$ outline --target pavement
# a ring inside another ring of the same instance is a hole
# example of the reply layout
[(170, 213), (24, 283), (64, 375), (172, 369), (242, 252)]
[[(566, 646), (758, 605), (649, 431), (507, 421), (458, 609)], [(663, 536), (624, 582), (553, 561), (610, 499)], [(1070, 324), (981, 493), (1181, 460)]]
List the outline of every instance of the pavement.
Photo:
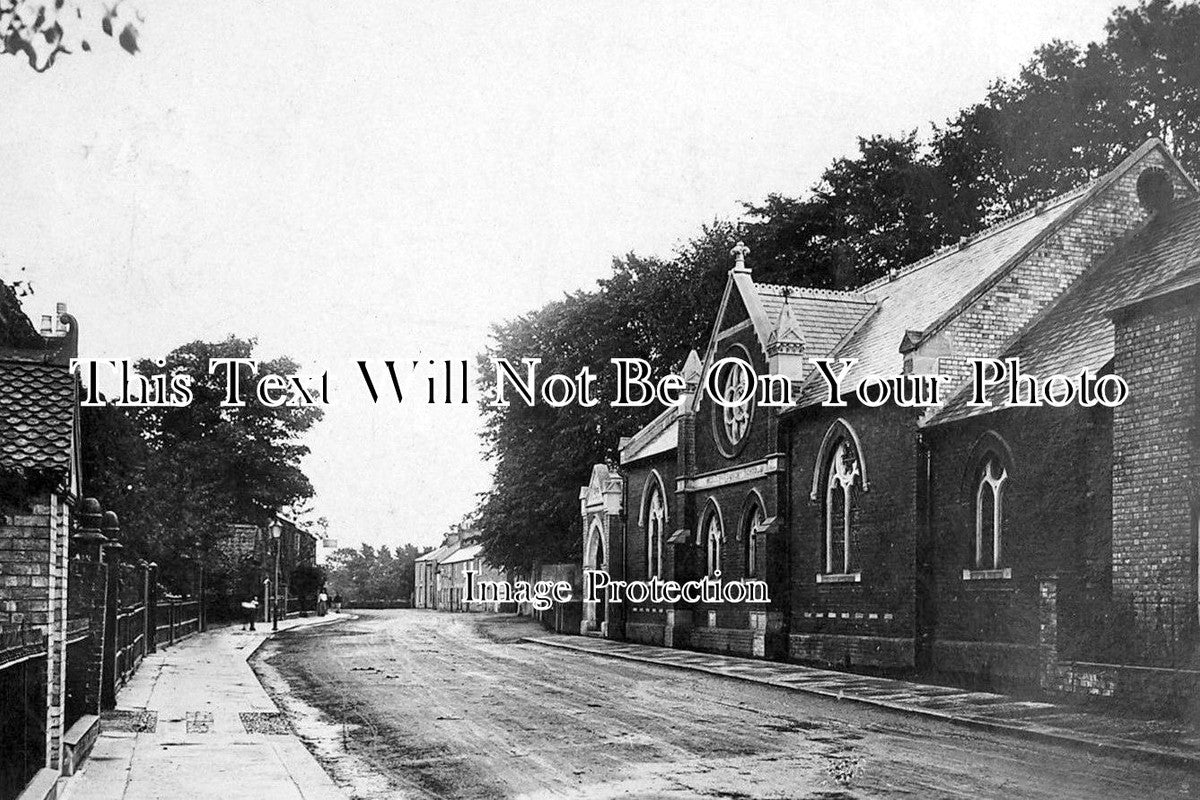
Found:
[[(153, 800), (157, 798), (270, 798), (274, 800), (345, 800), (346, 796), (332, 781), (297, 736), (255, 676), (247, 660), (271, 634), (269, 626), (260, 624), (256, 632), (244, 631), (235, 625), (203, 633), (146, 657), (129, 683), (119, 692), (116, 711), (103, 714), (102, 731), (90, 755), (76, 775), (63, 781), (58, 796), (70, 800)], [(291, 619), (280, 623), (281, 630), (325, 624), (345, 616), (333, 614), (322, 617)]]
[(1100, 713), (1073, 706), (1017, 699), (1011, 696), (848, 673), (803, 666), (586, 637), (548, 634), (524, 638), (529, 643), (606, 657), (704, 673), (926, 717), (969, 727), (1084, 748), (1093, 752), (1150, 758), (1175, 766), (1200, 770), (1200, 731), (1186, 721), (1146, 719)]

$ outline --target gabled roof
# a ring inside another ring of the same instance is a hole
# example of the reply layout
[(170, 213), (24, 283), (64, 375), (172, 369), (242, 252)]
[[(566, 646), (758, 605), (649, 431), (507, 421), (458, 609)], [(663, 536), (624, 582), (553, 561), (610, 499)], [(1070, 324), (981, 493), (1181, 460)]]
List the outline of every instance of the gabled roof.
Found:
[[(737, 292), (746, 310), (764, 356), (768, 356), (772, 340), (778, 338), (777, 332), (785, 306), (803, 333), (805, 358), (828, 356), (875, 308), (874, 300), (863, 292), (816, 289), (797, 286), (755, 283), (742, 257), (738, 257), (737, 264), (730, 272), (703, 361), (703, 372), (707, 371), (714, 360), (720, 336), (733, 293)], [(699, 407), (703, 392), (697, 392), (692, 403), (693, 411)], [(798, 381), (802, 376), (798, 373), (790, 376)], [(743, 247), (739, 244), (734, 253)]]
[(416, 558), (414, 562), (431, 562), (438, 563), (443, 558), (453, 552), (454, 548), (450, 546), (442, 546)]
[[(1111, 315), (1120, 308), (1194, 285), (1200, 278), (1200, 201), (1191, 200), (1162, 213), (1128, 241), (1113, 251), (1002, 349), (1001, 358), (1019, 356), (1023, 372), (1044, 377), (1058, 373), (1074, 376), (1084, 369), (1099, 372), (1112, 360), (1115, 350), (1115, 330)], [(964, 387), (924, 424), (937, 425), (1000, 410), (998, 393), (992, 396), (993, 406), (967, 406), (969, 396)]]
[(806, 358), (827, 356), (874, 306), (874, 300), (862, 293), (754, 283), (756, 292), (772, 328), (768, 341), (776, 329), (786, 307), (803, 333)]
[(439, 564), (454, 564), (472, 560), (481, 555), (483, 547), (480, 543), (458, 549), (454, 552), (440, 560)]
[(622, 465), (644, 458), (675, 450), (678, 444), (678, 410), (673, 407), (668, 407), (620, 447), (619, 456)]
[[(682, 407), (667, 407), (649, 423), (632, 436), (622, 441), (619, 448), (619, 460), (622, 465), (644, 458), (675, 450), (678, 444), (678, 416)], [(686, 385), (697, 385), (700, 381), (702, 365), (696, 351), (690, 351), (680, 374)]]
[(28, 362), (0, 361), (0, 467), (42, 470), (74, 474), (74, 453), (76, 385), (74, 375), (61, 366)]
[[(1159, 150), (1194, 190), (1195, 186), (1158, 139), (1150, 139), (1105, 176), (982, 231), (898, 271), (861, 287), (858, 291), (877, 301), (878, 309), (832, 353), (833, 357), (858, 359), (849, 372), (846, 385), (854, 385), (867, 374), (899, 374), (904, 366), (900, 343), (915, 347), (941, 330), (1098, 195), (1152, 151)], [(797, 406), (813, 405), (825, 399), (827, 388), (814, 370), (802, 386)]]

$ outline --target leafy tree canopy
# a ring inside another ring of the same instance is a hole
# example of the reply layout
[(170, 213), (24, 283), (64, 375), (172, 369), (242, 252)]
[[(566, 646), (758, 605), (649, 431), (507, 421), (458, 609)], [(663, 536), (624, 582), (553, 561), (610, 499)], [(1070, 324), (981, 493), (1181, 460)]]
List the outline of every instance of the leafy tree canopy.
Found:
[(123, 2), (103, 3), (98, 0), (0, 0), (0, 39), (5, 53), (25, 55), (33, 69), (40, 72), (51, 68), (59, 53), (85, 52), (91, 50), (93, 41), (102, 35), (116, 39), (121, 48), (132, 54), (138, 51), (138, 25), (141, 21), (140, 15)]
[[(312, 496), (314, 490), (298, 464), (308, 450), (300, 439), (321, 416), (320, 408), (268, 407), (254, 402), (240, 408), (221, 408), (225, 385), (207, 371), (210, 358), (251, 358), (255, 341), (232, 337), (220, 342), (193, 342), (174, 349), (164, 360), (139, 362), (138, 369), (144, 376), (188, 374), (192, 379), (194, 402), (180, 407), (123, 408), (112, 405), (83, 409), (83, 461), (84, 491), (121, 515), (124, 541), (135, 554), (158, 563), (165, 577), (190, 574), (200, 562), (216, 575), (233, 571), (224, 543), (232, 523), (263, 525), (277, 512)], [(268, 372), (288, 376), (297, 372), (297, 364), (287, 357), (260, 362), (256, 370), (244, 368), (243, 381)]]

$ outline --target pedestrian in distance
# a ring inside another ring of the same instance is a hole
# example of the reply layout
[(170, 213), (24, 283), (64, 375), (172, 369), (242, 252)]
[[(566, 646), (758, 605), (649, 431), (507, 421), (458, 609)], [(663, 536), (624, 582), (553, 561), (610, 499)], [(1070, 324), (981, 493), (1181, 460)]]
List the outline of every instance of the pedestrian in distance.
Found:
[(333, 596), (333, 610), (336, 612), (340, 612), (342, 608), (343, 600), (341, 595), (338, 593)]
[(318, 594), (317, 603), (318, 616), (325, 616), (328, 604), (328, 595), (324, 587), (322, 588)]
[(241, 603), (244, 618), (243, 623), (242, 630), (247, 630), (247, 624), (250, 631), (256, 631), (255, 623), (258, 607), (258, 602), (257, 598), (252, 596), (249, 600)]

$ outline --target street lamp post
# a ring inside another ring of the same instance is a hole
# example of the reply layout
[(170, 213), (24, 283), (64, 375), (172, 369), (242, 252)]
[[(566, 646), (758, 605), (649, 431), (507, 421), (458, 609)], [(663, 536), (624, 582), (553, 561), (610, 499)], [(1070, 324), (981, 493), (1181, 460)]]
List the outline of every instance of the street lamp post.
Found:
[(279, 602), (279, 570), (280, 548), (280, 538), (282, 531), (282, 527), (278, 520), (273, 520), (268, 529), (274, 544), (275, 556), (273, 590), (273, 615), (272, 630), (277, 632), (278, 628)]

